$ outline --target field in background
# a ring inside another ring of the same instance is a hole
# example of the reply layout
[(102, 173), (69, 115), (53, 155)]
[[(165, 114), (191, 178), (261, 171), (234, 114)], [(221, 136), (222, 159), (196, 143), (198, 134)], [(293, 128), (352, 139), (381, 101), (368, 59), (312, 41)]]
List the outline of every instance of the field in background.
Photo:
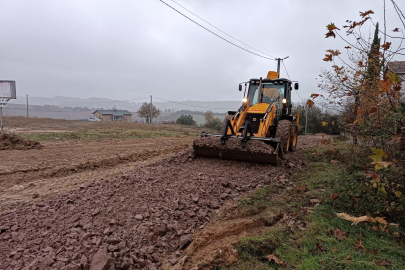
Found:
[(42, 118), (12, 117), (5, 117), (4, 120), (5, 131), (19, 134), (30, 139), (41, 141), (49, 141), (65, 139), (70, 140), (93, 140), (116, 139), (126, 139), (147, 138), (168, 137), (198, 136), (205, 128), (166, 124), (153, 124), (117, 122), (93, 122), (69, 120), (60, 119)]

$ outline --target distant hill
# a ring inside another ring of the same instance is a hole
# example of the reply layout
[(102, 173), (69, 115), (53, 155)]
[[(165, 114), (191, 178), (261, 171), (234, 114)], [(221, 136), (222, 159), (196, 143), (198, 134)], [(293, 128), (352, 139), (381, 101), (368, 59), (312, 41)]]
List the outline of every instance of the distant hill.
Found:
[[(50, 118), (57, 119), (78, 120), (87, 119), (92, 116), (94, 109), (85, 108), (81, 107), (62, 107), (51, 105), (45, 105), (41, 106), (37, 105), (29, 105), (29, 116), (33, 117)], [(175, 111), (174, 112), (166, 110), (162, 112), (160, 116), (153, 121), (156, 123), (160, 123), (164, 121), (176, 121), (178, 117), (182, 114), (188, 114), (192, 115), (197, 124), (202, 124), (206, 121), (203, 115), (204, 112), (196, 111), (185, 110)], [(9, 116), (26, 116), (27, 113), (25, 104), (8, 104), (6, 108), (3, 108), (3, 114)], [(132, 118), (132, 122), (145, 122), (145, 119), (139, 118), (136, 113), (136, 111), (130, 111), (133, 113)], [(228, 114), (226, 113), (214, 113), (215, 117), (222, 119)]]
[[(85, 99), (80, 98), (59, 96), (53, 97), (39, 97), (29, 96), (29, 105), (36, 105), (40, 106), (49, 105), (57, 106), (62, 108), (67, 107), (73, 108), (77, 107), (86, 108), (89, 110), (102, 109), (107, 109), (115, 106), (120, 109), (125, 109), (133, 112), (137, 111), (143, 102), (149, 102), (149, 99), (132, 101), (124, 101), (93, 97)], [(156, 99), (152, 102), (156, 107), (163, 111), (170, 112), (174, 112), (182, 110), (189, 110), (203, 112), (210, 110), (214, 112), (223, 113), (227, 112), (229, 110), (235, 110), (239, 108), (242, 102), (238, 101), (194, 101), (190, 100), (180, 101), (169, 101), (167, 102)], [(9, 104), (26, 104), (26, 98), (20, 96), (15, 100), (11, 100)]]

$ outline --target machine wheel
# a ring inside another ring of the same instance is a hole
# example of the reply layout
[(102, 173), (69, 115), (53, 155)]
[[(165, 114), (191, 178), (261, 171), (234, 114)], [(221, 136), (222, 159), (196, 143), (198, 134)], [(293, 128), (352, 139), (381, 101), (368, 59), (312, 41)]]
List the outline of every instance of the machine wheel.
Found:
[(297, 147), (298, 139), (298, 126), (296, 122), (293, 122), (291, 126), (290, 146), (289, 151), (293, 152), (296, 151)]
[(276, 138), (280, 138), (281, 143), (280, 144), (280, 150), (282, 150), (284, 154), (285, 153), (286, 153), (290, 147), (291, 135), (291, 122), (288, 120), (280, 120), (278, 123), (276, 133)]
[(221, 135), (223, 132), (225, 127), (226, 121), (227, 119), (232, 120), (230, 119), (234, 116), (233, 115), (229, 115), (227, 116), (226, 116), (223, 122), (221, 130)]

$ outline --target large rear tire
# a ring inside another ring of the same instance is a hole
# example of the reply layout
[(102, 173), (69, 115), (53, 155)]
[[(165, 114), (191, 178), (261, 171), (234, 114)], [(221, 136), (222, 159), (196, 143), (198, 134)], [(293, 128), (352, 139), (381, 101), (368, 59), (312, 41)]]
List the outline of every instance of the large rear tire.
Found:
[(293, 152), (296, 151), (297, 147), (298, 139), (298, 126), (296, 122), (293, 122), (291, 126), (290, 146), (289, 151)]
[(291, 133), (291, 127), (292, 123), (288, 120), (280, 120), (278, 123), (276, 133), (276, 138), (280, 138), (280, 147), (284, 154), (285, 153), (286, 153), (290, 147)]

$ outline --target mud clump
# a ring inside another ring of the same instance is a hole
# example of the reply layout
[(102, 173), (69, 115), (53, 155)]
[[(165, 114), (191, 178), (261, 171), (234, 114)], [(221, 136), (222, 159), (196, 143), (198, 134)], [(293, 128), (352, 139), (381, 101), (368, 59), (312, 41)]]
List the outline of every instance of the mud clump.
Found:
[(223, 146), (219, 137), (205, 137), (194, 140), (193, 145), (196, 147), (212, 149), (229, 150), (235, 150), (243, 152), (254, 153), (258, 153), (273, 154), (275, 150), (273, 147), (261, 141), (255, 140), (250, 140), (246, 143), (245, 147), (242, 147), (240, 139), (232, 138), (227, 139), (225, 144)]
[(39, 142), (28, 139), (15, 134), (5, 134), (0, 136), (0, 150), (23, 150), (36, 149), (40, 149), (43, 147), (42, 146)]

